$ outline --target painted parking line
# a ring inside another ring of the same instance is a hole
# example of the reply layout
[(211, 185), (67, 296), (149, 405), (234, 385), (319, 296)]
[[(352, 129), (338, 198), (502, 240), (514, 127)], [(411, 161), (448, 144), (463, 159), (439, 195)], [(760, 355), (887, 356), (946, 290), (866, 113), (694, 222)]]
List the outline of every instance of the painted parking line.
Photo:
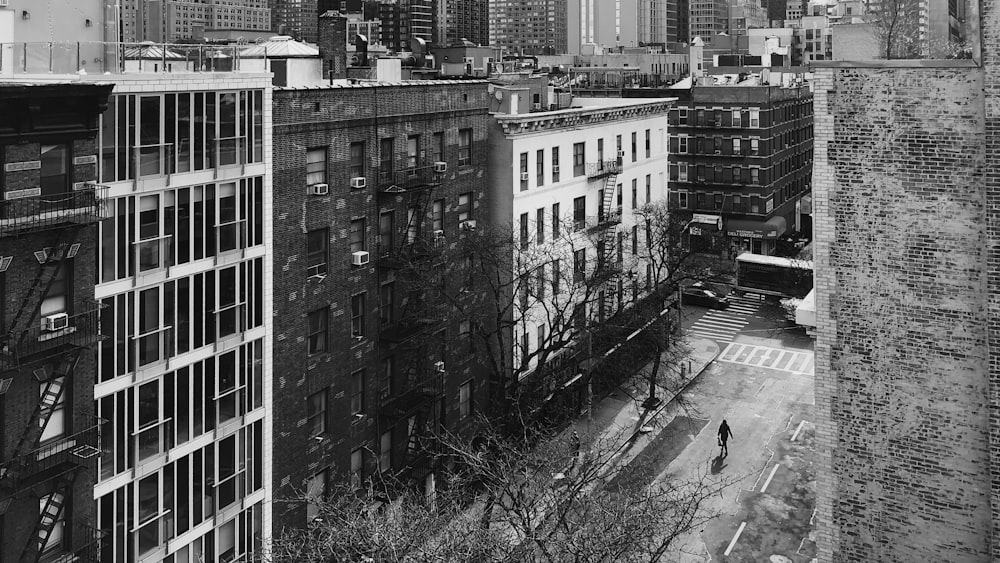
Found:
[(727, 548), (724, 553), (725, 556), (729, 556), (731, 552), (743, 531), (746, 526), (746, 521), (742, 522)]
[(792, 442), (796, 441), (797, 437), (802, 429), (806, 421), (802, 419), (799, 424), (791, 439)]
[(780, 465), (781, 464), (775, 464), (768, 477), (762, 487), (760, 492), (762, 493), (766, 492), (766, 490), (773, 478)]

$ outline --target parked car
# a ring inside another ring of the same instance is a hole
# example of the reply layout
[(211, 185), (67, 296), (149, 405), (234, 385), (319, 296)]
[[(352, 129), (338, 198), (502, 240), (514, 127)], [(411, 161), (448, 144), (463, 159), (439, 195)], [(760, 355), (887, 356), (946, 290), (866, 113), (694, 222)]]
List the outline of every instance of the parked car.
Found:
[(729, 297), (723, 296), (703, 283), (699, 282), (690, 286), (682, 291), (682, 301), (684, 305), (695, 305), (717, 309), (726, 309), (729, 305)]

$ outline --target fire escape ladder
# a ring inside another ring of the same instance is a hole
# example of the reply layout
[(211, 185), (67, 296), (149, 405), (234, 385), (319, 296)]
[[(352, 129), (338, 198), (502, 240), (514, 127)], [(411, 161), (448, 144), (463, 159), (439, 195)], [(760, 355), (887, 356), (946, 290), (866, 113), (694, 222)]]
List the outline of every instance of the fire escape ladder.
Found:
[[(56, 278), (63, 263), (63, 259), (77, 238), (78, 227), (67, 227), (54, 231), (52, 243), (44, 253), (44, 259), (40, 261), (36, 274), (9, 325), (8, 333), (14, 333), (17, 329), (21, 319), (30, 308), (32, 312), (28, 322), (40, 311), (42, 301)], [(27, 335), (26, 331), (22, 335), (22, 339)], [(28, 306), (34, 302), (33, 308)]]
[(25, 455), (34, 448), (60, 400), (63, 395), (68, 376), (79, 360), (80, 356), (79, 351), (74, 351), (64, 355), (60, 363), (55, 376), (50, 377), (42, 383), (42, 390), (31, 416), (19, 439), (14, 452), (14, 459)]
[(56, 526), (62, 518), (68, 491), (74, 477), (74, 471), (60, 477), (53, 488), (51, 493), (46, 498), (45, 504), (41, 507), (38, 519), (18, 559), (19, 563), (37, 563), (41, 558), (44, 548)]
[(616, 289), (612, 287), (616, 278), (614, 262), (616, 254), (616, 230), (614, 226), (613, 215), (618, 212), (615, 208), (617, 184), (617, 174), (611, 174), (605, 178), (602, 206), (603, 220), (612, 222), (600, 231), (600, 243), (599, 247), (601, 254), (599, 262), (609, 275), (607, 279), (608, 283), (603, 295), (604, 302), (603, 306), (608, 315), (614, 308)]
[[(427, 201), (430, 197), (430, 190), (419, 190), (411, 194), (409, 206), (407, 210), (408, 215), (403, 238), (404, 244), (407, 248), (415, 243), (419, 244), (419, 240), (421, 236), (421, 225), (426, 209)], [(408, 214), (410, 209), (415, 210), (412, 215)], [(411, 232), (413, 233), (413, 241), (410, 237)]]

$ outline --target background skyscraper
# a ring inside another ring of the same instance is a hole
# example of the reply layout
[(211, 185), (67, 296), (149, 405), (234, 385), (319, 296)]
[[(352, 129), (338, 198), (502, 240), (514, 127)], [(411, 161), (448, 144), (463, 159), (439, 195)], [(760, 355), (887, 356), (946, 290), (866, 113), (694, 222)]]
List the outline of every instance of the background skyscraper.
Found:
[(567, 0), (490, 0), (489, 11), (489, 39), (490, 45), (499, 47), (508, 53), (541, 54), (558, 54), (567, 53)]
[(284, 35), (288, 35), (298, 40), (316, 43), (318, 39), (317, 32), (317, 19), (320, 12), (317, 0), (270, 0), (273, 23), (272, 30)]
[[(462, 39), (466, 39), (478, 45), (489, 45), (489, 10), (487, 0), (439, 0), (440, 6), (446, 8), (443, 10), (445, 19), (441, 26), (444, 31), (443, 36), (447, 44), (452, 44)], [(439, 9), (439, 20), (441, 14)]]

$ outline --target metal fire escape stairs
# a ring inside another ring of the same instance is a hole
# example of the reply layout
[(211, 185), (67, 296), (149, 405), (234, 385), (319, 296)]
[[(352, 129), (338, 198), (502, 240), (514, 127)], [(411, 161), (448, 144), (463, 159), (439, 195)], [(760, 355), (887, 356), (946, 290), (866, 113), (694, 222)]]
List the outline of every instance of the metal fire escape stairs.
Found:
[(40, 509), (38, 519), (18, 559), (18, 563), (36, 563), (41, 560), (44, 549), (55, 527), (62, 519), (67, 496), (76, 472), (70, 472), (60, 476), (51, 492), (46, 498), (46, 502)]
[(614, 218), (617, 214), (615, 203), (617, 198), (617, 179), (621, 165), (619, 159), (617, 166), (611, 167), (609, 172), (604, 178), (604, 187), (602, 191), (601, 211), (600, 220), (607, 224), (602, 225), (599, 236), (598, 249), (600, 253), (599, 264), (602, 270), (599, 274), (603, 280), (602, 285), (606, 287), (603, 292), (603, 301), (601, 305), (607, 314), (614, 310), (616, 285), (615, 283), (619, 274), (614, 262), (616, 255), (616, 231)]

